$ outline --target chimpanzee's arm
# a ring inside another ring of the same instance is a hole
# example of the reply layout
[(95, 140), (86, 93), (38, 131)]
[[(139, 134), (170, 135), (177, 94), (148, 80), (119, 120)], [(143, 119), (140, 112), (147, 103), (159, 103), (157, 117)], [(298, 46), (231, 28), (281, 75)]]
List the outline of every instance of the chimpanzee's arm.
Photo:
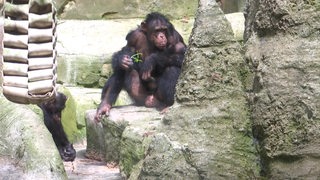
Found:
[(173, 46), (175, 47), (169, 48), (165, 51), (160, 53), (162, 57), (162, 58), (157, 60), (157, 65), (161, 66), (162, 67), (175, 66), (180, 68), (182, 65), (185, 55), (186, 47), (184, 43), (180, 42)]
[(132, 62), (130, 58), (134, 53), (130, 47), (126, 46), (119, 51), (113, 54), (112, 59), (112, 67), (114, 71), (125, 70), (129, 68), (132, 64)]
[(183, 42), (178, 42), (174, 47), (170, 47), (163, 51), (154, 53), (147, 57), (146, 59), (141, 66), (141, 76), (143, 80), (147, 80), (151, 77), (151, 73), (155, 68), (163, 70), (167, 67), (171, 66), (175, 66), (181, 68), (185, 55), (186, 47)]
[(128, 70), (132, 65), (133, 63), (130, 57), (138, 51), (144, 50), (141, 50), (146, 48), (144, 47), (148, 45), (147, 44), (146, 36), (141, 30), (137, 29), (132, 31), (131, 31), (127, 34), (126, 38), (127, 44), (119, 51), (113, 54), (112, 61), (112, 66), (114, 71), (118, 71), (120, 69), (124, 70)]
[(170, 47), (165, 50), (161, 52), (157, 52), (152, 54), (148, 57), (146, 59), (143, 65), (143, 66), (142, 70), (147, 70), (152, 69), (156, 66), (165, 67), (172, 66), (181, 67), (185, 56), (186, 47), (183, 43), (179, 43), (174, 46), (175, 47)]

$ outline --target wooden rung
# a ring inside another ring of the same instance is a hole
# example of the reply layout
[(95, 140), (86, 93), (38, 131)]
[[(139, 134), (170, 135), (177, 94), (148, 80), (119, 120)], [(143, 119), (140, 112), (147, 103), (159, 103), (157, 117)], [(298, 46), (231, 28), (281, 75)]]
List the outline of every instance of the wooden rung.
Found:
[(4, 33), (3, 44), (4, 42), (4, 47), (11, 47), (27, 49), (28, 47), (28, 35), (14, 35), (6, 33)]
[(29, 0), (10, 0), (9, 2), (13, 4), (28, 4), (29, 2)]
[(29, 104), (28, 99), (28, 90), (27, 88), (23, 88), (7, 86), (3, 86), (3, 93), (9, 100), (17, 103), (28, 104)]
[(13, 62), (24, 63), (28, 63), (28, 50), (26, 49), (17, 49), (7, 48), (3, 48), (3, 54), (4, 62)]
[(54, 61), (54, 57), (50, 57), (42, 58), (38, 57), (40, 58), (29, 58), (28, 62), (29, 66), (29, 70), (33, 70), (48, 69), (53, 67)]
[(28, 85), (28, 90), (30, 94), (41, 94), (46, 93), (53, 90), (54, 86), (53, 80), (52, 79), (50, 80), (46, 80), (33, 82), (29, 82)]
[(5, 20), (4, 18), (4, 30), (6, 33), (17, 34), (26, 34), (24, 35), (28, 34), (28, 27), (29, 23), (28, 21), (20, 20), (11, 20), (6, 18)]
[(32, 43), (38, 43), (47, 42), (51, 42), (53, 38), (53, 29), (51, 28), (46, 29), (42, 29), (30, 28), (28, 33), (29, 37), (29, 42)]
[(52, 0), (30, 0), (30, 4), (36, 3), (40, 5), (52, 5)]
[(27, 64), (23, 64), (13, 63), (4, 62), (3, 65), (3, 73), (6, 77), (6, 75), (21, 76), (27, 76), (28, 69), (28, 65)]
[(52, 56), (54, 47), (52, 42), (47, 42), (49, 43), (29, 43), (28, 50), (29, 51), (28, 55), (30, 58), (33, 57), (45, 57)]
[(53, 27), (53, 23), (54, 19), (53, 18), (53, 14), (51, 13), (40, 15), (32, 13), (29, 13), (29, 27), (34, 28), (49, 28)]
[(14, 19), (27, 20), (28, 20), (29, 6), (29, 4), (16, 4), (8, 3), (11, 1), (7, 2), (6, 2), (4, 6), (5, 6), (5, 16), (8, 16)]
[(16, 76), (4, 76), (3, 79), (3, 85), (6, 86), (16, 87), (27, 88), (28, 86), (28, 77)]
[(30, 13), (41, 14), (46, 14), (50, 12), (53, 12), (53, 8), (54, 8), (52, 4), (52, 0), (33, 0), (30, 2), (29, 11)]
[(54, 75), (53, 73), (53, 69), (45, 69), (41, 70), (37, 70), (29, 71), (28, 74), (28, 78), (29, 82), (33, 82), (37, 81), (53, 79)]

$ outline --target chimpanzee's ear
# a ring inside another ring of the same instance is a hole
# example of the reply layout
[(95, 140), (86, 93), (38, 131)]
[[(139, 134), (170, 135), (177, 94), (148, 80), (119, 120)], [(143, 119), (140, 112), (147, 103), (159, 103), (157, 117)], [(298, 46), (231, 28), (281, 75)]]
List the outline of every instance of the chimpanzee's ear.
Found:
[(141, 26), (140, 26), (142, 31), (147, 32), (147, 24), (144, 20), (142, 23), (141, 21)]

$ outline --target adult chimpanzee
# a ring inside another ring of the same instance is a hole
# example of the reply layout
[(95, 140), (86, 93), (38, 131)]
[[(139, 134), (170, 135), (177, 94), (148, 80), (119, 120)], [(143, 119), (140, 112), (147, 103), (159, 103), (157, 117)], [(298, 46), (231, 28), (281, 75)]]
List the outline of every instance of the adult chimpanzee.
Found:
[(101, 115), (108, 115), (112, 105), (116, 100), (121, 89), (125, 89), (137, 106), (155, 107), (163, 112), (174, 103), (175, 88), (180, 72), (186, 50), (186, 46), (180, 34), (176, 31), (174, 27), (165, 16), (159, 13), (150, 13), (138, 28), (128, 33), (126, 37), (127, 45), (113, 55), (112, 60), (113, 73), (106, 83), (102, 91), (101, 102), (97, 110), (95, 118), (96, 121), (100, 121)]
[(42, 109), (44, 118), (44, 122), (46, 126), (52, 135), (54, 141), (59, 151), (61, 158), (65, 161), (72, 161), (74, 160), (76, 156), (76, 152), (72, 145), (68, 140), (63, 128), (61, 121), (61, 112), (65, 107), (65, 105), (67, 98), (63, 93), (58, 92), (55, 97), (55, 98), (49, 101), (40, 104), (39, 107)]

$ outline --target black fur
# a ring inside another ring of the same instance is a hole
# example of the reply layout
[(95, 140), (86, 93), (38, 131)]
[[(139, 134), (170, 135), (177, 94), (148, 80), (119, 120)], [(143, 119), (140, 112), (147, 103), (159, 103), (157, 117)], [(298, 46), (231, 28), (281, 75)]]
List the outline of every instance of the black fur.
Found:
[(51, 100), (47, 102), (41, 103), (39, 106), (43, 112), (44, 120), (45, 125), (52, 135), (54, 141), (57, 147), (61, 157), (64, 161), (74, 161), (74, 160), (76, 156), (76, 152), (72, 145), (67, 138), (67, 136), (64, 131), (61, 121), (61, 113), (62, 111), (65, 107), (65, 105), (67, 98), (63, 93), (57, 93), (54, 99)]
[[(130, 69), (137, 71), (142, 77), (142, 73), (151, 71), (151, 80), (141, 80), (142, 83), (146, 90), (149, 90), (148, 94), (153, 94), (162, 103), (166, 106), (171, 106), (174, 102), (175, 87), (179, 76), (184, 58), (186, 47), (182, 37), (175, 29), (174, 27), (166, 17), (159, 13), (150, 13), (138, 28), (128, 33), (126, 37), (127, 45), (113, 55), (112, 60), (113, 74), (106, 83), (102, 91), (101, 99), (102, 101), (97, 111), (99, 114), (99, 109), (103, 106), (107, 104), (111, 106), (116, 100), (121, 89), (130, 89), (130, 87), (126, 87), (127, 83), (131, 78), (128, 72), (130, 70), (125, 70), (120, 67), (124, 56), (131, 56), (139, 51), (143, 53), (142, 62), (133, 64)], [(155, 32), (156, 28), (159, 24), (163, 27), (166, 27), (165, 35), (168, 43), (164, 49), (158, 49), (150, 38), (151, 34)], [(177, 44), (179, 44), (181, 48), (177, 49)]]

